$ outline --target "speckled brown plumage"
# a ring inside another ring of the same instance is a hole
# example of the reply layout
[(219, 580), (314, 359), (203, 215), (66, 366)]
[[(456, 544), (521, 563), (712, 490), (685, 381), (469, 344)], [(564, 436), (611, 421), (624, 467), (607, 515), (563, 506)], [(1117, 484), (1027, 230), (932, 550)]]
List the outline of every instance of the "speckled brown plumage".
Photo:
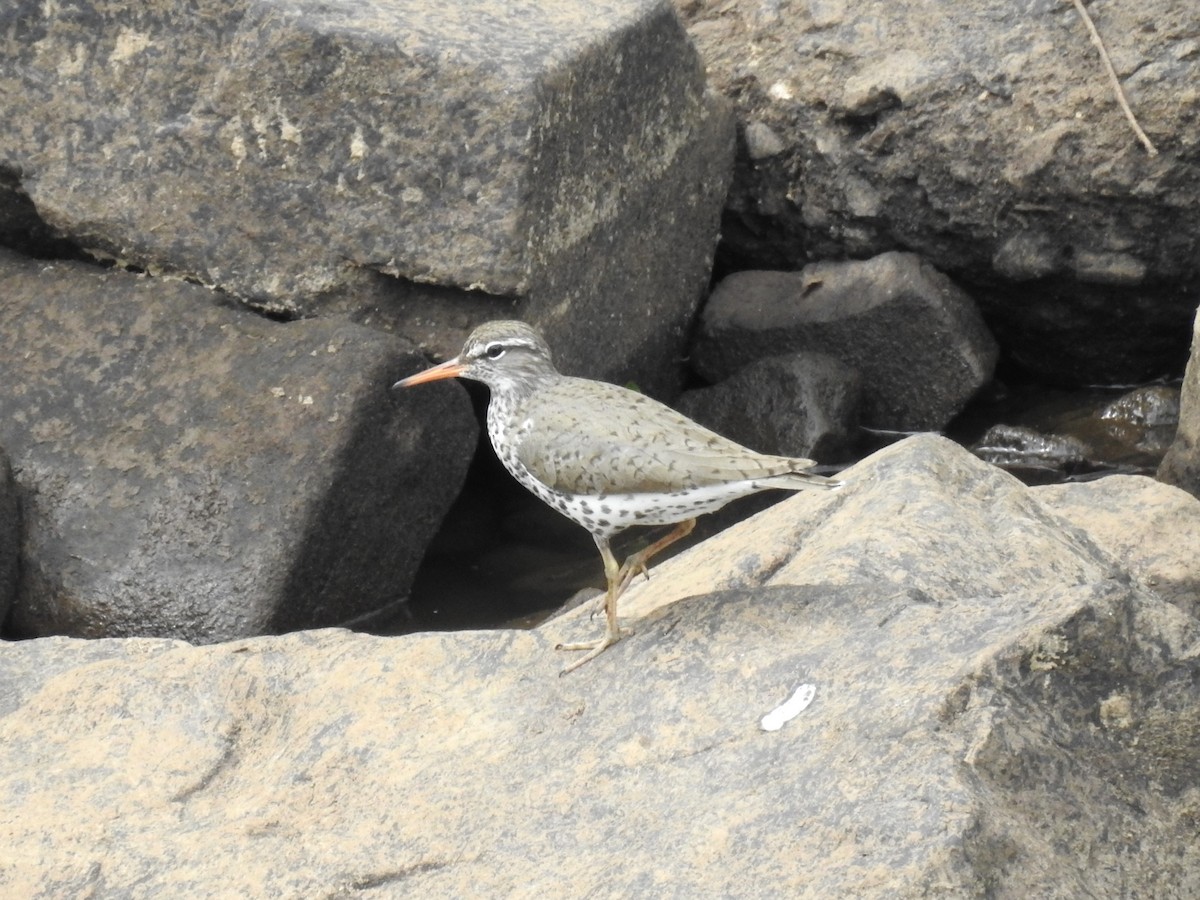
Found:
[[(506, 430), (520, 436), (515, 448), (518, 460), (540, 481), (555, 490), (571, 494), (660, 493), (788, 475), (802, 475), (814, 462), (757, 454), (706, 429), (654, 399), (614, 385), (570, 377), (562, 377), (546, 385), (507, 412)], [(524, 420), (532, 424), (521, 430)]]
[[(841, 483), (809, 472), (813, 461), (760, 454), (720, 436), (651, 398), (612, 384), (561, 375), (554, 367), (548, 346), (536, 331), (520, 321), (494, 321), (474, 329), (458, 357), (397, 383), (399, 388), (447, 377), (463, 377), (484, 382), (491, 390), (486, 429), (499, 458), (516, 479), (538, 497), (590, 531), (604, 560), (608, 587), (605, 605), (608, 629), (600, 641), (567, 647), (592, 651), (565, 671), (569, 671), (594, 657), (621, 637), (616, 620), (616, 599), (636, 574), (643, 572), (650, 557), (691, 530), (696, 516), (718, 509), (735, 498), (768, 489), (833, 489)], [(674, 532), (617, 566), (609, 547), (610, 537), (630, 526), (678, 524)]]

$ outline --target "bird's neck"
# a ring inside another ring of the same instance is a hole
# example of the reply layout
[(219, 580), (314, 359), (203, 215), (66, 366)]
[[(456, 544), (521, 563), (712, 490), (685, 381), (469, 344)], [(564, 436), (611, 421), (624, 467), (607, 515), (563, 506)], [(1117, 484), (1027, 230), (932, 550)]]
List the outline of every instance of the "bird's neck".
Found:
[(523, 371), (518, 379), (505, 377), (490, 379), (489, 386), (492, 405), (497, 404), (509, 408), (518, 406), (538, 391), (547, 387), (564, 377), (552, 369), (545, 371)]
[(490, 395), (487, 411), (487, 422), (489, 433), (495, 437), (508, 431), (529, 399), (537, 393), (563, 378), (557, 371), (551, 371), (546, 373), (525, 373), (525, 377), (517, 380), (507, 379), (493, 383), (489, 383)]

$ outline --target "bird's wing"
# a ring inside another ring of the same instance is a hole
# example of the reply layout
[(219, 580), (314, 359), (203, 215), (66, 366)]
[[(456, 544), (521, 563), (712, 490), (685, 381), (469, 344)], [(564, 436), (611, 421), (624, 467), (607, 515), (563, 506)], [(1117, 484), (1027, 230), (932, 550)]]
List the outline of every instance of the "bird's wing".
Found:
[(512, 426), (518, 460), (538, 479), (555, 490), (571, 493), (657, 493), (753, 478), (768, 478), (789, 474), (800, 474), (813, 465), (813, 461), (757, 454), (701, 426), (650, 397), (613, 385), (566, 377), (555, 384), (537, 392), (514, 411)]

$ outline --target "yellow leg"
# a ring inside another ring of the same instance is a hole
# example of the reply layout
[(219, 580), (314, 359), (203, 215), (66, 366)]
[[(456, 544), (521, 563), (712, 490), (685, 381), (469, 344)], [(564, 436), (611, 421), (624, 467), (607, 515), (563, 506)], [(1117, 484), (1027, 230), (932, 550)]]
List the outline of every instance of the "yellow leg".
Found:
[(587, 650), (586, 655), (567, 666), (561, 673), (565, 675), (601, 654), (605, 649), (619, 641), (623, 634), (619, 628), (617, 618), (617, 603), (618, 599), (636, 575), (642, 573), (649, 577), (647, 564), (652, 557), (674, 543), (690, 534), (697, 522), (694, 518), (680, 523), (668, 534), (627, 559), (623, 566), (618, 566), (607, 539), (597, 536), (593, 536), (603, 560), (607, 585), (604, 603), (606, 622), (606, 633), (595, 641), (558, 645), (557, 649), (568, 650)]
[(651, 558), (677, 541), (689, 535), (696, 525), (696, 519), (692, 518), (679, 523), (671, 532), (637, 553), (627, 558), (619, 573), (618, 597), (638, 574), (645, 574), (649, 578), (647, 564)]
[(602, 637), (594, 641), (571, 644), (559, 644), (557, 649), (568, 650), (587, 650), (586, 655), (567, 666), (561, 673), (565, 675), (601, 654), (605, 649), (619, 641), (622, 636), (617, 620), (617, 599), (620, 593), (620, 569), (610, 549), (608, 540), (594, 535), (594, 539), (603, 559), (607, 585), (604, 606), (606, 621), (606, 632)]

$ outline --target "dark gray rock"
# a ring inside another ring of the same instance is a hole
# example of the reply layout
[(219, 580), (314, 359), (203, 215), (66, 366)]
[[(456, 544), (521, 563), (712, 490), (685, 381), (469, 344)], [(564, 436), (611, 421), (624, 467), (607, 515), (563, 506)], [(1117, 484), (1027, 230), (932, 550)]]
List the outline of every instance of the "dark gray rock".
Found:
[(882, 5), (839, 2), (764, 3), (759, 0), (677, 0), (716, 87), (736, 101), (741, 141), (722, 229), (724, 262), (732, 269), (796, 269), (815, 258), (868, 257), (894, 248), (915, 251), (970, 289), (1014, 362), (1037, 376), (1067, 383), (1131, 383), (1180, 368), (1186, 356), (1178, 335), (1200, 300), (1200, 169), (1194, 123), (1200, 116), (1200, 93), (1179, 86), (1200, 84), (1200, 5), (1191, 0), (1088, 5), (1134, 111), (1160, 152), (1152, 158), (1139, 143), (1118, 107), (1097, 50), (1073, 4), (1044, 0), (1023, 4), (1017, 16), (1010, 0), (902, 0)]
[(206, 288), (72, 263), (37, 263), (0, 253), (0, 308), (5, 326), (0, 333), (0, 440), (10, 453), (23, 500), (25, 524), (21, 587), (10, 625), (17, 634), (157, 635), (202, 642), (341, 621), (381, 611), (403, 600), (424, 549), (461, 482), (475, 433), (474, 418), (462, 390), (453, 386), (391, 397), (388, 388), (396, 377), (422, 364), (420, 355), (395, 338), (332, 319), (277, 323), (224, 303)]
[(861, 380), (857, 372), (828, 355), (817, 352), (765, 358), (748, 365), (720, 384), (685, 392), (675, 405), (680, 411), (704, 425), (760, 452), (797, 457), (812, 457), (826, 464), (844, 459), (856, 436), (861, 393)]
[(956, 439), (990, 462), (1012, 470), (1027, 483), (1096, 477), (1103, 473), (1154, 475), (1178, 427), (1179, 389), (1173, 385), (1150, 385), (1124, 391), (1096, 386), (1087, 391), (1065, 391), (1027, 385), (1014, 388), (998, 383), (990, 394), (951, 426)]
[[(660, 567), (626, 595), (633, 610), (656, 598), (631, 636), (567, 678), (553, 643), (595, 629), (583, 609), (536, 629), (380, 638), (329, 630), (198, 648), (167, 641), (32, 640), (0, 651), (0, 819), (7, 855), (0, 882), (4, 896), (337, 896), (356, 892), (383, 897), (535, 896), (806, 897), (1189, 897), (1200, 893), (1200, 846), (1197, 842), (1198, 621), (1143, 586), (1134, 539), (1117, 548), (1056, 513), (1038, 494), (943, 439), (922, 437), (897, 444), (851, 469), (840, 493), (805, 492)], [(760, 724), (806, 683), (816, 690), (812, 704), (772, 732)], [(1140, 528), (1138, 480), (1119, 509), (1129, 532)]]
[[(660, 388), (675, 382), (683, 336), (705, 286), (732, 154), (734, 129), (727, 103), (705, 90), (703, 66), (666, 0), (542, 3), (516, 9), (501, 0), (474, 0), (435, 7), (421, 0), (330, 4), (313, 0), (153, 0), (133, 6), (82, 0), (65, 7), (20, 0), (0, 13), (8, 48), (0, 64), (0, 116), (13, 125), (0, 135), (0, 168), (15, 179), (53, 230), (97, 254), (213, 284), (264, 310), (290, 315), (337, 308), (366, 316), (385, 308), (397, 328), (455, 320), (458, 300), (475, 295), (490, 309), (471, 322), (517, 314), (543, 326), (581, 371), (598, 374), (620, 370)], [(395, 296), (416, 301), (416, 309), (391, 310)]]
[(972, 300), (945, 276), (913, 254), (888, 253), (864, 262), (813, 263), (800, 272), (742, 272), (727, 277), (717, 286), (705, 308), (692, 356), (694, 369), (708, 381), (719, 382), (758, 358), (800, 351), (817, 351), (832, 355), (860, 373), (863, 379), (863, 424), (883, 429), (928, 430), (942, 428), (992, 376), (998, 351)]
[(1187, 360), (1187, 333), (1191, 317), (1200, 301), (1200, 287), (1195, 283), (1153, 285), (1125, 290), (1064, 280), (1009, 286), (972, 286), (972, 292), (1002, 348), (1008, 369), (1024, 379), (1067, 388), (1088, 387), (1099, 384), (1132, 384), (1164, 377), (1177, 377)]
[(1140, 452), (1160, 460), (1172, 445), (1179, 426), (1181, 392), (1177, 387), (1166, 385), (1149, 385), (1128, 392), (1107, 405), (1097, 413), (1098, 420), (1104, 427), (1110, 439), (1132, 448), (1133, 452)]
[(1039, 475), (1044, 479), (1059, 479), (1082, 468), (1094, 454), (1082, 440), (1075, 436), (1062, 434), (1046, 434), (1030, 427), (1001, 424), (992, 426), (970, 448), (975, 455), (989, 463), (1025, 476), (1029, 480)]
[(13, 479), (10, 461), (7, 454), (0, 446), (0, 627), (2, 627), (13, 605), (18, 584), (21, 537), (21, 513), (16, 484)]
[(1157, 477), (1165, 482), (1179, 487), (1200, 498), (1200, 312), (1194, 322), (1191, 351), (1181, 392), (1178, 425), (1176, 435), (1159, 468)]
[(1103, 408), (1098, 415), (1101, 419), (1125, 426), (1138, 426), (1149, 429), (1173, 429), (1178, 426), (1180, 409), (1180, 391), (1168, 385), (1150, 385), (1135, 389), (1121, 396)]

